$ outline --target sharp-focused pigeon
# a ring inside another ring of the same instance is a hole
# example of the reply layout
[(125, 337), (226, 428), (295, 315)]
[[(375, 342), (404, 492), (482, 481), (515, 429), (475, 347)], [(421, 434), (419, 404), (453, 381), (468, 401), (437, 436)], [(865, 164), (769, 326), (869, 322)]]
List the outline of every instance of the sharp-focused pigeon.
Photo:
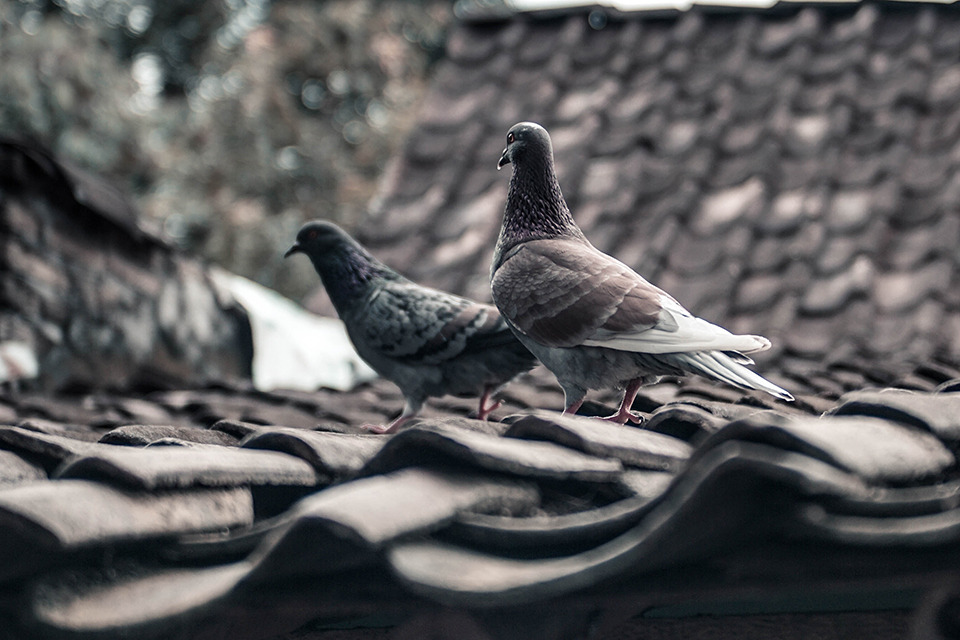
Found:
[(496, 308), (413, 283), (377, 260), (343, 230), (328, 221), (313, 221), (301, 227), (293, 246), (284, 254), (304, 253), (311, 259), (359, 355), (382, 376), (399, 386), (406, 400), (401, 415), (389, 425), (367, 425), (368, 429), (382, 433), (392, 433), (419, 411), (426, 398), (448, 395), (481, 397), (477, 417), (484, 420), (500, 403), (490, 403), (490, 396), (517, 375), (530, 369), (536, 364), (535, 358), (513, 335)]
[(563, 197), (555, 174), (552, 144), (547, 131), (538, 124), (526, 122), (512, 126), (507, 135), (507, 144), (497, 166), (514, 165), (502, 225), (491, 268), (492, 293), (495, 304), (523, 344), (555, 375), (565, 394), (565, 413), (576, 413), (589, 389), (625, 388), (622, 405), (609, 419), (621, 423), (641, 419), (629, 410), (640, 386), (658, 381), (659, 376), (695, 373), (745, 389), (759, 389), (787, 401), (793, 396), (744, 366), (753, 362), (742, 354), (768, 349), (771, 342), (760, 336), (735, 334), (692, 315), (667, 293), (651, 284), (626, 265), (593, 247), (576, 224)]

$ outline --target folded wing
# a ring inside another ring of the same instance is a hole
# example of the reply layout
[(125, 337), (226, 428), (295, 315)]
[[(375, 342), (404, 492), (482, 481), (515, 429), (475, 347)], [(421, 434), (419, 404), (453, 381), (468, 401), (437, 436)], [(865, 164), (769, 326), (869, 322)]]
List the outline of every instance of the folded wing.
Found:
[(369, 347), (405, 364), (437, 364), (463, 354), (511, 343), (516, 341), (496, 308), (418, 285), (406, 280), (388, 281), (370, 297), (362, 311), (366, 316), (364, 341)]
[(626, 265), (579, 240), (546, 239), (527, 242), (514, 249), (496, 271), (492, 280), (493, 296), (504, 315), (523, 333), (543, 345), (553, 347), (595, 346), (628, 351), (657, 354), (708, 350), (731, 351), (749, 353), (769, 348), (770, 342), (760, 336), (734, 335), (720, 327), (692, 315), (670, 296), (645, 280)]

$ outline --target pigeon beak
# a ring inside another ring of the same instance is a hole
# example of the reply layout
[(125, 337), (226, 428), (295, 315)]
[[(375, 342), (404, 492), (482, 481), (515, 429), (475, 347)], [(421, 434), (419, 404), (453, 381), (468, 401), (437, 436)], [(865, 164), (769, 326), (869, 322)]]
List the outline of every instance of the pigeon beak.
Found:
[(508, 156), (508, 150), (509, 149), (505, 148), (498, 162), (497, 167), (498, 170), (502, 169), (502, 167), (511, 162), (510, 158)]
[(286, 252), (284, 255), (284, 258), (287, 258), (296, 253), (302, 252), (302, 248), (299, 242), (295, 242)]

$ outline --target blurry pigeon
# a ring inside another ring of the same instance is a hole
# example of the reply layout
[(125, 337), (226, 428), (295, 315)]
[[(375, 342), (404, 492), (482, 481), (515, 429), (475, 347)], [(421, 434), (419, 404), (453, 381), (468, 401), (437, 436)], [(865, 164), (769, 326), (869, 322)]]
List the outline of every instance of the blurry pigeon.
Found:
[(301, 227), (293, 246), (284, 254), (304, 253), (311, 259), (359, 355), (382, 376), (399, 386), (405, 398), (405, 405), (401, 415), (389, 425), (367, 426), (371, 431), (391, 434), (419, 411), (426, 398), (448, 395), (480, 396), (478, 419), (485, 420), (501, 403), (490, 403), (490, 396), (517, 375), (530, 369), (536, 364), (535, 358), (514, 336), (495, 308), (413, 283), (377, 260), (340, 228), (330, 222), (314, 221)]
[(734, 334), (690, 314), (674, 298), (648, 282), (624, 264), (592, 246), (573, 219), (556, 180), (551, 140), (546, 130), (538, 124), (526, 122), (512, 126), (507, 135), (507, 145), (497, 165), (514, 164), (503, 221), (491, 268), (492, 295), (495, 303), (522, 343), (555, 375), (565, 394), (565, 413), (574, 413), (580, 407), (588, 389), (621, 388), (625, 390), (619, 411), (606, 419), (622, 423), (641, 419), (629, 409), (640, 386), (658, 381), (659, 376), (695, 373), (745, 389), (759, 389), (785, 400), (793, 400), (791, 394), (743, 366), (753, 361), (742, 354), (768, 349), (771, 342), (760, 336)]

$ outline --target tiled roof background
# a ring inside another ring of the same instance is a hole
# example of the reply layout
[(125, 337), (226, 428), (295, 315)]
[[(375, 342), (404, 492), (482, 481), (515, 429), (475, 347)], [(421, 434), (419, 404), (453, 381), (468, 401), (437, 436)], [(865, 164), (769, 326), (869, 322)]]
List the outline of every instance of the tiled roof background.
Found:
[[(737, 330), (763, 332), (777, 342), (759, 368), (798, 395), (789, 405), (694, 379), (644, 388), (634, 406), (648, 417), (641, 430), (558, 414), (561, 391), (541, 366), (506, 388), (498, 423), (465, 419), (473, 399), (431, 399), (420, 421), (392, 437), (359, 434), (359, 425), (396, 415), (403, 401), (395, 385), (380, 379), (348, 393), (257, 392), (242, 382), (194, 389), (51, 395), (0, 389), (0, 634), (0, 638), (190, 638), (523, 640), (592, 637), (950, 637), (959, 628), (960, 504), (960, 300), (955, 292), (960, 211), (960, 14), (952, 8), (867, 6), (838, 10), (806, 8), (794, 13), (689, 14), (665, 20), (638, 14), (593, 31), (582, 14), (458, 26), (417, 130), (389, 173), (362, 238), (387, 262), (426, 283), (488, 299), (488, 265), (508, 180), (494, 169), (507, 127), (521, 119), (537, 119), (553, 131), (562, 183), (578, 219), (597, 245), (621, 257), (700, 314)], [(44, 222), (44, 241), (76, 208), (46, 209), (43, 197), (5, 199), (7, 239), (59, 264), (68, 255), (28, 241), (30, 212)], [(29, 271), (7, 254), (10, 274), (33, 286)], [(124, 227), (104, 203), (90, 209)], [(47, 176), (36, 193), (64, 187)]]
[(249, 379), (253, 348), (249, 316), (231, 296), (215, 286), (208, 265), (178, 251), (139, 224), (139, 214), (126, 195), (101, 178), (65, 162), (34, 142), (0, 138), (0, 341), (19, 341), (28, 346), (40, 362), (40, 377), (35, 386), (50, 391), (91, 388), (163, 387)]
[(960, 299), (957, 278), (960, 221), (960, 11), (951, 6), (863, 5), (839, 9), (806, 7), (793, 12), (688, 13), (670, 20), (626, 14), (595, 31), (583, 11), (544, 20), (522, 15), (507, 21), (458, 25), (415, 130), (385, 178), (378, 203), (358, 234), (381, 258), (416, 280), (485, 300), (490, 299), (487, 273), (510, 176), (494, 170), (508, 127), (522, 119), (541, 122), (552, 133), (561, 186), (579, 224), (595, 245), (625, 261), (697, 313), (734, 331), (767, 334), (776, 346), (758, 358), (759, 368), (790, 388), (834, 395), (867, 385), (888, 383), (935, 359), (954, 361), (960, 353)]

